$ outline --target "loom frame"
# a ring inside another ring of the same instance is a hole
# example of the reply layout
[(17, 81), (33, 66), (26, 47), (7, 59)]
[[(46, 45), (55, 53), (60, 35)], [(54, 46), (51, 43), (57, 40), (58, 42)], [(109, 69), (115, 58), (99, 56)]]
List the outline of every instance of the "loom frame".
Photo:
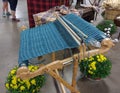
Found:
[[(70, 90), (71, 92), (72, 93), (80, 93), (76, 88), (76, 81), (78, 66), (78, 61), (84, 59), (86, 57), (92, 56), (98, 54), (102, 54), (108, 52), (114, 45), (112, 41), (108, 38), (104, 38), (106, 39), (103, 39), (101, 43), (101, 47), (99, 49), (95, 49), (87, 51), (86, 49), (87, 49), (85, 44), (83, 43), (80, 45), (79, 50), (80, 52), (73, 55), (73, 57), (71, 57), (61, 60), (56, 60), (55, 57), (56, 56), (54, 51), (52, 54), (52, 62), (46, 65), (40, 65), (38, 70), (34, 71), (35, 72), (30, 72), (26, 66), (24, 66), (20, 67), (17, 71), (17, 77), (22, 78), (20, 79), (25, 79), (34, 78), (36, 76), (41, 75), (45, 73), (49, 74), (50, 75), (54, 78), (59, 82), (62, 93), (66, 93), (65, 88), (64, 90), (64, 86)], [(62, 69), (64, 68), (62, 67), (65, 67), (70, 64), (73, 63), (73, 69), (72, 84), (70, 84), (67, 82), (59, 75), (59, 71), (57, 70)], [(24, 26), (20, 28), (23, 29), (21, 30), (25, 30), (27, 28)]]

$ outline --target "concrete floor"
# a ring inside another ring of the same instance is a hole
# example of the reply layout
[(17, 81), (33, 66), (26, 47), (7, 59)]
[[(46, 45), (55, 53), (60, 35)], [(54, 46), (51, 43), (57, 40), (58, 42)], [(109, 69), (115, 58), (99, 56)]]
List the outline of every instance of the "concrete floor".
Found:
[[(8, 73), (10, 69), (17, 65), (18, 63), (18, 54), (19, 44), (20, 26), (24, 25), (28, 25), (28, 21), (27, 8), (26, 0), (19, 0), (17, 10), (17, 17), (20, 18), (21, 21), (18, 23), (12, 22), (10, 18), (4, 18), (1, 16), (0, 18), (0, 93), (6, 93), (6, 90), (4, 86), (4, 83), (6, 79)], [(117, 43), (106, 55), (112, 60), (112, 64), (113, 64), (112, 68), (111, 75), (105, 79), (98, 82), (95, 82), (84, 79), (81, 79), (77, 81), (77, 86), (81, 93), (120, 93), (120, 78), (119, 80), (120, 74), (120, 64), (119, 59), (120, 61), (120, 43)], [(53, 80), (48, 74), (47, 77), (48, 75), (47, 82), (43, 88), (41, 89), (41, 93), (58, 93), (58, 91), (56, 91), (53, 81)], [(65, 81), (66, 79), (69, 83), (71, 82), (70, 79), (72, 78), (70, 78), (72, 74), (70, 69), (72, 69), (72, 65), (71, 65), (64, 69), (65, 76), (64, 77)], [(0, 16), (1, 14), (2, 16), (2, 9), (1, 7), (0, 9)], [(49, 56), (47, 56), (49, 55), (45, 56), (46, 60), (48, 60)], [(113, 36), (116, 37), (117, 37), (118, 33), (117, 33)], [(2, 2), (1, 0), (0, 5), (2, 7)], [(118, 31), (120, 31), (120, 28), (118, 28)], [(68, 91), (67, 89), (67, 93), (71, 93)], [(97, 20), (98, 22), (98, 19)], [(78, 76), (79, 78), (79, 75)]]

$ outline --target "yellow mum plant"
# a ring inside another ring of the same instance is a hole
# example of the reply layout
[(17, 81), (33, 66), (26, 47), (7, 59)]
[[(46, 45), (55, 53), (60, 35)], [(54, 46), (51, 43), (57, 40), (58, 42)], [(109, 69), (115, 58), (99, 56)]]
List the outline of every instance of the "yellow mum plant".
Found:
[(98, 79), (107, 77), (110, 73), (112, 65), (109, 59), (104, 56), (105, 55), (100, 54), (99, 55), (91, 56), (88, 58), (86, 58), (80, 61), (79, 68), (80, 66), (80, 71), (82, 72), (85, 77), (88, 77), (92, 79)]
[[(45, 76), (44, 75), (40, 75), (36, 77), (26, 80), (22, 80), (22, 79), (16, 77), (16, 73), (18, 68), (17, 66), (13, 68), (9, 73), (7, 79), (5, 83), (5, 86), (10, 93), (38, 93), (41, 87), (44, 85), (45, 81)], [(29, 64), (28, 69), (32, 72), (38, 69), (40, 67), (36, 66), (30, 65)]]

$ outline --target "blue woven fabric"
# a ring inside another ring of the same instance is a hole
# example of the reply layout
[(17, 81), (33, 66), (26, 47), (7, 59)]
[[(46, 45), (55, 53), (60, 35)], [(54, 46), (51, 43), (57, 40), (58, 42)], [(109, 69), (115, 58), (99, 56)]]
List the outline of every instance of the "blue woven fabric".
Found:
[[(58, 22), (58, 20), (54, 21), (56, 22), (51, 22), (44, 25), (39, 26), (34, 28), (28, 29), (26, 30), (21, 32), (20, 37), (20, 43), (19, 54), (19, 58), (18, 60), (19, 64), (20, 64), (25, 61), (30, 59), (33, 58), (44, 55), (50, 53), (60, 50), (63, 50), (67, 48), (71, 48), (78, 47), (78, 45), (71, 35), (70, 35), (62, 25), (62, 24)], [(96, 39), (99, 41), (101, 41), (104, 37), (105, 39), (105, 35), (100, 31), (94, 27), (89, 23), (85, 21), (81, 18), (73, 14), (70, 14), (65, 16), (65, 18), (73, 24), (87, 35), (90, 36), (84, 41), (88, 42), (91, 38)], [(69, 24), (68, 25), (81, 37), (83, 36), (80, 36), (79, 31), (78, 31)]]
[[(19, 59), (18, 61), (20, 65), (23, 61), (40, 56), (50, 53), (60, 50), (67, 49), (65, 48), (70, 48), (78, 46), (78, 45), (75, 41), (69, 34), (69, 33), (66, 32), (68, 31), (64, 31), (64, 33), (62, 34), (59, 33), (63, 31), (59, 31), (54, 24), (54, 23), (50, 22), (52, 23), (49, 23), (44, 25), (29, 29), (26, 30), (21, 32), (20, 39), (20, 44), (19, 55)], [(65, 35), (68, 38), (65, 40), (63, 39), (65, 38), (61, 37)], [(66, 30), (63, 28), (63, 29), (61, 28), (62, 30)]]
[[(83, 41), (87, 43), (93, 41), (91, 40), (96, 40), (101, 41), (105, 38), (106, 38), (105, 34), (90, 23), (89, 23), (83, 19), (74, 14), (69, 14), (71, 15), (66, 15), (65, 18), (66, 19), (69, 21), (79, 29), (85, 34), (89, 37), (85, 39), (87, 40)], [(78, 35), (82, 38), (84, 37), (78, 32), (80, 31), (78, 31), (68, 23), (67, 23), (74, 31), (74, 32), (78, 33), (76, 34)]]

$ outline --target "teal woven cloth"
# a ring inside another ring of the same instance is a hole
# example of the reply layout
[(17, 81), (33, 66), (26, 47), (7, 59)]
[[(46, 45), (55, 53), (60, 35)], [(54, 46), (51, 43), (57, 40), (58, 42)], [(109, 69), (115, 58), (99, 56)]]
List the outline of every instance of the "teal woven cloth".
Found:
[[(62, 24), (56, 20), (55, 22), (51, 22), (34, 28), (31, 28), (21, 32), (20, 37), (20, 43), (19, 54), (19, 58), (18, 60), (19, 64), (23, 63), (23, 62), (32, 58), (33, 58), (47, 54), (57, 51), (62, 50), (69, 48), (74, 48), (79, 46), (72, 36), (66, 30)], [(88, 36), (84, 41), (84, 42), (88, 42), (92, 40), (92, 39), (96, 39), (96, 40), (100, 41), (106, 37), (103, 32), (102, 32), (92, 25), (76, 15), (72, 14), (68, 14), (70, 15), (66, 15), (65, 18), (73, 24)], [(82, 38), (81, 34), (73, 27), (68, 23), (67, 23), (75, 32), (78, 36)]]

